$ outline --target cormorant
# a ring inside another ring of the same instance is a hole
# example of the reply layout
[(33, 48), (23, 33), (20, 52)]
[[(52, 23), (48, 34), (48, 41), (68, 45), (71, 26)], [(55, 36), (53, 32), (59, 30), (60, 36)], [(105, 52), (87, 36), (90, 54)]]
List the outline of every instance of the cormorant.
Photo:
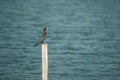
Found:
[(43, 33), (39, 39), (39, 41), (32, 47), (35, 47), (43, 43), (45, 39), (47, 31), (47, 27), (44, 27), (43, 32)]

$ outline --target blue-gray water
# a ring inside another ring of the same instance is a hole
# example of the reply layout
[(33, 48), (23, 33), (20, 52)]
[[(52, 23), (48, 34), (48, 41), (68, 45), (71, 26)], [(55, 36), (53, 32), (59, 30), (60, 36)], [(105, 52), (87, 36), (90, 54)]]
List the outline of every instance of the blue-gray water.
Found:
[(34, 48), (33, 49), (33, 45), (38, 41), (39, 37), (43, 30), (43, 27), (46, 26), (48, 27), (48, 33), (45, 42), (48, 43), (49, 49), (49, 80), (120, 80), (120, 0), (0, 0), (0, 80), (41, 80), (41, 46)]

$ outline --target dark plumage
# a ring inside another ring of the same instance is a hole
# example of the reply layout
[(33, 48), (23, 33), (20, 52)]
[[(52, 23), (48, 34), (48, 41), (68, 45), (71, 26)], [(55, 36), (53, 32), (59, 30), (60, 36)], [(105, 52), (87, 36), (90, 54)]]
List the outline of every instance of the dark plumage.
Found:
[(45, 39), (47, 31), (47, 30), (46, 26), (43, 31), (43, 33), (40, 38), (39, 41), (32, 47), (35, 47), (43, 43)]

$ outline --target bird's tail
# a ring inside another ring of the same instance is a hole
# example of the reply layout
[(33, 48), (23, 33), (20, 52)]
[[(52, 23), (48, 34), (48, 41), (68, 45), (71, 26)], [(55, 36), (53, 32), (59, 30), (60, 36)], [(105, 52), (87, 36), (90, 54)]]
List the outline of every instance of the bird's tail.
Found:
[(38, 41), (33, 47), (37, 47), (35, 46), (39, 45)]

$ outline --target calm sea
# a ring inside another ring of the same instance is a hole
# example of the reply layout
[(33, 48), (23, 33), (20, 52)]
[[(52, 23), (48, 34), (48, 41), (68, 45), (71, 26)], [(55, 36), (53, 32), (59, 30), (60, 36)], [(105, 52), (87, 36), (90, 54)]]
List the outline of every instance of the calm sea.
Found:
[(41, 46), (33, 48), (33, 46), (38, 40), (43, 31), (43, 27), (47, 25), (48, 29), (47, 36), (45, 41), (48, 45), (49, 51), (48, 49), (49, 59), (49, 70), (48, 79), (51, 80), (120, 80), (120, 0), (0, 0), (0, 80), (41, 80)]

